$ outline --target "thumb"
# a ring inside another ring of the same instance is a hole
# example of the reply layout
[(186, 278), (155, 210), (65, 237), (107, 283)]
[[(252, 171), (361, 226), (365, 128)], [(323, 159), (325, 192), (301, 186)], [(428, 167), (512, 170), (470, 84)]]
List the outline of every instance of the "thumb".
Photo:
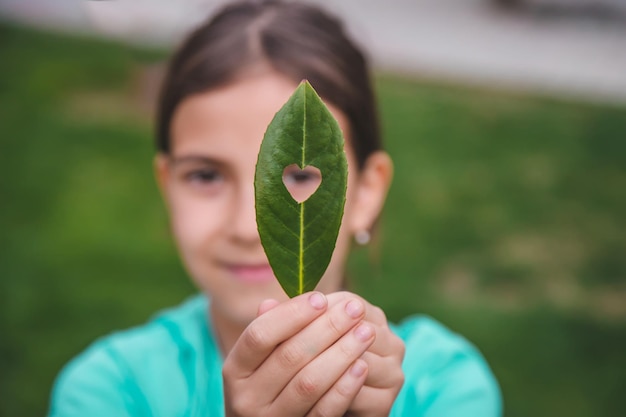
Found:
[(278, 305), (280, 302), (274, 299), (266, 299), (261, 302), (258, 308), (257, 317), (260, 316)]

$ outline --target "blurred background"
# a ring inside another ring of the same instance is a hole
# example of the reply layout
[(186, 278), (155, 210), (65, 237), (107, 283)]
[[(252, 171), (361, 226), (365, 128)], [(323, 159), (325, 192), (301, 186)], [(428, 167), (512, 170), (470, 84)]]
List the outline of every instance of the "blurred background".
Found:
[[(386, 144), (396, 164), (396, 174), (375, 248), (357, 250), (351, 260), (351, 277), (355, 290), (383, 308), (395, 322), (412, 313), (429, 314), (474, 342), (487, 357), (502, 387), (506, 416), (623, 416), (626, 362), (626, 0), (346, 0), (316, 2), (343, 16), (356, 39), (369, 51), (374, 64)], [(224, 1), (114, 0), (0, 0), (0, 416), (39, 416), (45, 414), (52, 381), (62, 366), (97, 337), (147, 321), (156, 310), (179, 303), (195, 291), (181, 267), (168, 232), (167, 218), (152, 177), (152, 122), (154, 101), (167, 56), (183, 35)]]

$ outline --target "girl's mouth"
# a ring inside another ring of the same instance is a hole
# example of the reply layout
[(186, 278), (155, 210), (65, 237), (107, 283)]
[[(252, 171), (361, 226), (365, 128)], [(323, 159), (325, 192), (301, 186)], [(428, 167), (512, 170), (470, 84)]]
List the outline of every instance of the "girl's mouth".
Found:
[(245, 265), (240, 264), (236, 265), (230, 265), (229, 270), (237, 280), (247, 283), (267, 283), (274, 279), (274, 274), (269, 264)]

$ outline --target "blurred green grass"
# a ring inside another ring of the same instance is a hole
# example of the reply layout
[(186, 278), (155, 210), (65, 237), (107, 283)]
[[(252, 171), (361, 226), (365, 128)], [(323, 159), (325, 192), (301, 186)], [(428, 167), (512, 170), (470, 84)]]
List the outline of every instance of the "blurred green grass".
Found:
[[(622, 416), (623, 409), (622, 387), (626, 385), (626, 195), (626, 108), (563, 102), (551, 99), (405, 79), (380, 74), (377, 83), (387, 145), (396, 165), (396, 175), (379, 232), (378, 249), (358, 249), (351, 260), (351, 280), (355, 289), (384, 308), (393, 321), (417, 312), (429, 314), (471, 339), (485, 353), (502, 385), (507, 416)], [(43, 33), (0, 24), (0, 389), (0, 416), (44, 415), (53, 378), (63, 364), (99, 335), (144, 322), (157, 309), (176, 304), (194, 291), (182, 269), (169, 235), (166, 214), (152, 177), (151, 79), (164, 54), (96, 40)]]

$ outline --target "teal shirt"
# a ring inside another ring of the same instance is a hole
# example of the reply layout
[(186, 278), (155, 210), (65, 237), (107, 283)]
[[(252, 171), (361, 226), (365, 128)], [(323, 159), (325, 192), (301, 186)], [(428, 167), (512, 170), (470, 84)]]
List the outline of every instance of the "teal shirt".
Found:
[[(175, 308), (162, 312), (147, 324), (102, 338), (73, 360), (62, 370), (53, 388), (49, 417), (112, 417), (218, 417), (224, 415), (223, 390), (221, 374), (222, 358), (208, 319), (208, 303), (205, 297), (197, 296)], [(495, 417), (501, 415), (501, 399), (498, 385), (488, 366), (478, 351), (464, 339), (427, 317), (414, 316), (391, 328), (405, 342), (406, 352), (403, 364), (405, 383), (393, 406), (391, 416), (440, 417)]]

